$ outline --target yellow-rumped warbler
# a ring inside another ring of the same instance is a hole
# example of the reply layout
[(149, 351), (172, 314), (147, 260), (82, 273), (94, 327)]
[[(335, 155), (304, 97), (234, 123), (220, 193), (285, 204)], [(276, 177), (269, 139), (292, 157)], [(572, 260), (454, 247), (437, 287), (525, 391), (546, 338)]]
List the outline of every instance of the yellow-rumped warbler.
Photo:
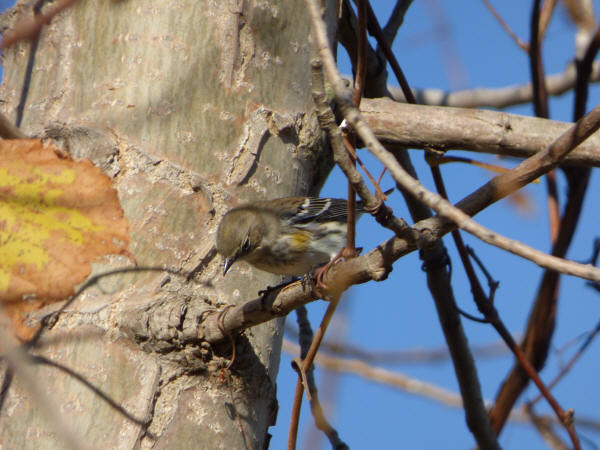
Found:
[[(347, 200), (343, 199), (303, 197), (289, 197), (250, 203), (231, 209), (222, 219), (217, 230), (217, 251), (225, 258), (224, 275), (236, 260), (243, 260), (262, 270), (277, 274), (292, 276), (302, 276), (313, 269), (330, 261), (346, 245), (347, 223)], [(361, 201), (356, 204), (357, 220), (364, 212)]]

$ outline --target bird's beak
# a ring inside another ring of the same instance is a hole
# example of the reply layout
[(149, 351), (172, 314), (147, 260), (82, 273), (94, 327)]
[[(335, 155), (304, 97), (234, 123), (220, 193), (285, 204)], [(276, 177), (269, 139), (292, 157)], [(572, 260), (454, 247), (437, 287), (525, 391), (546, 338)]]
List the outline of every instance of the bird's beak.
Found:
[(223, 277), (224, 276), (233, 264), (235, 262), (235, 258), (226, 258), (225, 261), (223, 273)]

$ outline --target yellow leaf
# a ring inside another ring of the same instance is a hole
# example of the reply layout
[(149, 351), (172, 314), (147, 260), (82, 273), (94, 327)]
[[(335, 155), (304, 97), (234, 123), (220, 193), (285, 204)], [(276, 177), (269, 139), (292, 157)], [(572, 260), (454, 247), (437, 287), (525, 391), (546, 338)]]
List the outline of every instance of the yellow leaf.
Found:
[(45, 304), (65, 299), (73, 293), (74, 286), (82, 282), (90, 273), (90, 262), (106, 254), (126, 254), (129, 241), (127, 221), (120, 206), (117, 194), (111, 184), (111, 180), (88, 160), (74, 161), (52, 146), (43, 144), (40, 140), (2, 140), (0, 144), (0, 299), (11, 318), (16, 331), (24, 339), (34, 331), (23, 326), (24, 313), (41, 308)]

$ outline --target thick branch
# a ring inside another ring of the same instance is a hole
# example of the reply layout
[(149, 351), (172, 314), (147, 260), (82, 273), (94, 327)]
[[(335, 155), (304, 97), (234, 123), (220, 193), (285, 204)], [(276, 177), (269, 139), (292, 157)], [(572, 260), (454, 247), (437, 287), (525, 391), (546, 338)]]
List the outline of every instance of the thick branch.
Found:
[[(546, 149), (563, 133), (573, 125), (569, 123), (492, 111), (445, 107), (438, 107), (404, 104), (385, 99), (364, 99), (361, 103), (361, 114), (378, 139), (385, 145), (415, 148), (431, 147), (443, 150), (458, 149), (471, 150), (477, 152), (527, 158)], [(563, 163), (567, 165), (600, 167), (600, 135), (594, 135), (581, 144), (564, 159)]]

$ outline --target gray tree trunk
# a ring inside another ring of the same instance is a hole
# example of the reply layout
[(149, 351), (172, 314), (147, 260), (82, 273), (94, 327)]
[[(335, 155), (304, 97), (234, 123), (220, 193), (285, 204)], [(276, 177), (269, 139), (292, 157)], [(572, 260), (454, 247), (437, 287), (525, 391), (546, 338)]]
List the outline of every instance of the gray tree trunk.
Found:
[[(222, 371), (232, 353), (230, 343), (209, 347), (199, 335), (193, 344), (198, 319), (255, 296), (258, 290), (281, 280), (239, 264), (222, 279), (222, 261), (214, 249), (214, 233), (220, 217), (229, 207), (246, 200), (316, 193), (330, 168), (313, 109), (310, 88), (310, 24), (302, 2), (249, 0), (211, 1), (85, 0), (62, 12), (41, 32), (38, 43), (21, 42), (4, 53), (4, 80), (0, 90), (3, 111), (30, 136), (50, 136), (76, 158), (88, 157), (112, 177), (131, 229), (130, 251), (139, 267), (169, 267), (182, 275), (148, 270), (105, 277), (79, 297), (43, 336), (37, 353), (79, 374), (147, 427), (118, 411), (78, 379), (46, 363), (29, 367), (38, 390), (31, 388), (17, 369), (0, 411), (0, 445), (4, 448), (64, 448), (67, 442), (87, 448), (246, 448), (242, 426), (254, 449), (263, 448), (277, 413), (275, 381), (279, 363), (283, 321), (275, 321), (253, 328), (237, 338), (231, 389)], [(134, 265), (133, 259), (111, 256), (94, 265), (93, 273)], [(28, 1), (3, 16), (3, 26), (13, 27), (21, 18), (33, 16)]]

